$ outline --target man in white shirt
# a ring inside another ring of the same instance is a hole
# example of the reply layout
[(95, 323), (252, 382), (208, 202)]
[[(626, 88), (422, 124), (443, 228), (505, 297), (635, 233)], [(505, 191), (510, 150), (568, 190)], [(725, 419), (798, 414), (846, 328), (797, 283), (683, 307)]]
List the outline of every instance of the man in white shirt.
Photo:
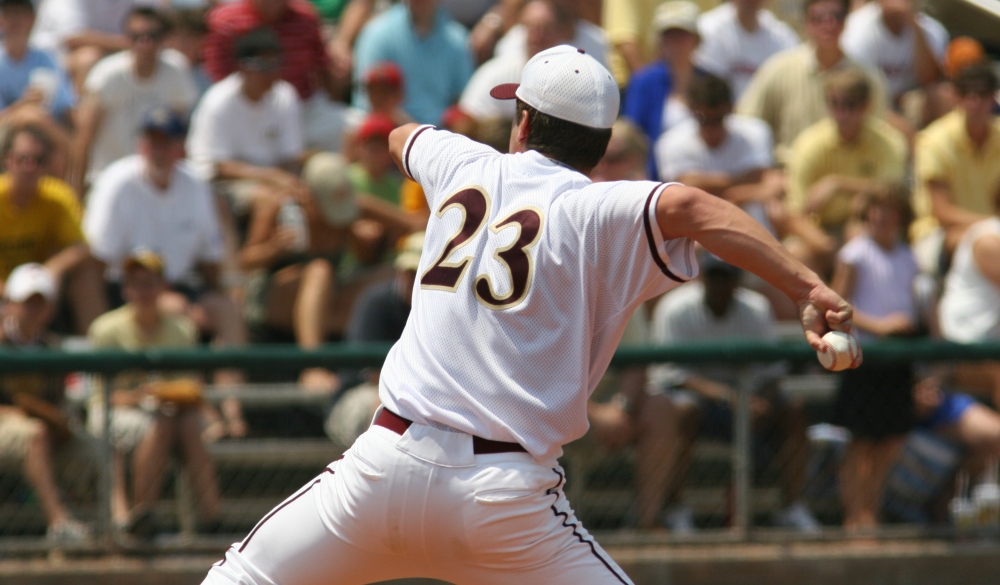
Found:
[(526, 32), (524, 39), (524, 51), (499, 54), (482, 65), (475, 71), (459, 101), (461, 110), (477, 120), (487, 120), (501, 118), (512, 120), (515, 113), (514, 104), (508, 101), (494, 100), (489, 94), (489, 90), (502, 83), (516, 83), (520, 78), (522, 69), (529, 58), (543, 50), (569, 41), (573, 35), (573, 24), (570, 14), (559, 4), (552, 0), (532, 0), (521, 9), (520, 22)]
[[(123, 158), (105, 169), (93, 185), (83, 223), (84, 230), (95, 257), (107, 264), (110, 295), (118, 306), (122, 302), (120, 288), (122, 262), (138, 249), (153, 250), (163, 258), (164, 277), (170, 288), (163, 301), (173, 312), (186, 312), (203, 331), (211, 332), (220, 346), (244, 345), (247, 338), (241, 310), (222, 290), (219, 277), (220, 262), (223, 256), (223, 240), (212, 194), (207, 183), (195, 175), (183, 161), (186, 126), (178, 114), (164, 106), (149, 112), (142, 124), (142, 132), (138, 145), (139, 154)], [(223, 407), (231, 435), (245, 434), (246, 430), (238, 411), (238, 403)]]
[[(569, 16), (570, 22), (570, 38), (566, 41), (569, 45), (582, 49), (603, 65), (607, 59), (608, 44), (606, 36), (602, 28), (581, 18), (577, 18), (578, 13), (576, 3), (572, 0), (554, 0), (561, 10)], [(514, 25), (497, 43), (494, 52), (494, 56), (513, 55), (520, 55), (526, 62), (531, 56), (527, 43), (528, 32), (527, 25), (522, 22)]]
[(187, 141), (187, 151), (193, 167), (204, 181), (226, 181), (225, 190), (238, 213), (248, 209), (254, 198), (262, 196), (306, 195), (306, 189), (299, 176), (304, 149), (299, 99), (293, 85), (280, 79), (282, 52), (278, 37), (269, 28), (257, 28), (238, 38), (234, 48), (239, 69), (210, 88), (203, 97), (192, 118), (191, 132)]
[(701, 68), (726, 80), (731, 86), (734, 96), (738, 99), (754, 74), (767, 58), (781, 51), (794, 47), (799, 41), (794, 31), (786, 24), (778, 19), (768, 10), (761, 8), (762, 0), (731, 0), (701, 15), (698, 20), (698, 27), (702, 41), (695, 56), (695, 62)]
[(949, 38), (946, 30), (939, 22), (918, 10), (913, 0), (874, 0), (849, 14), (842, 38), (842, 46), (849, 57), (859, 63), (882, 72), (885, 78), (889, 97), (894, 103), (898, 103), (904, 93), (916, 89), (929, 87), (943, 79), (943, 61)]
[(170, 27), (169, 21), (156, 9), (139, 6), (130, 12), (125, 25), (131, 44), (130, 49), (106, 57), (96, 64), (87, 77), (78, 113), (78, 130), (74, 148), (72, 183), (80, 194), (85, 184), (94, 181), (99, 173), (115, 161), (134, 152), (142, 117), (156, 106), (167, 106), (186, 117), (198, 94), (190, 70), (177, 53), (169, 55), (162, 51), (162, 41)]

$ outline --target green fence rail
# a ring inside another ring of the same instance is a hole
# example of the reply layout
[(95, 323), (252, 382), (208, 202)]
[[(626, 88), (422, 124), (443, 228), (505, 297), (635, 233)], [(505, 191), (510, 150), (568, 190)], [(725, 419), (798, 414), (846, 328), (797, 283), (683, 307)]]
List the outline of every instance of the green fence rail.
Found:
[[(169, 370), (235, 368), (253, 371), (292, 371), (307, 367), (322, 366), (331, 368), (376, 367), (382, 364), (391, 344), (330, 344), (314, 350), (306, 351), (290, 345), (259, 345), (227, 349), (155, 350), (141, 352), (103, 351), (72, 352), (37, 349), (0, 349), (0, 373), (29, 372), (61, 372), (80, 371), (108, 373), (134, 369), (147, 370)], [(721, 343), (698, 343), (664, 346), (622, 347), (616, 354), (612, 363), (619, 366), (661, 362), (701, 363), (722, 361), (737, 363), (783, 360), (799, 363), (808, 363), (816, 359), (815, 352), (803, 342), (783, 342), (767, 343), (741, 341)], [(905, 362), (1000, 360), (1000, 342), (958, 344), (935, 340), (891, 340), (863, 344), (864, 358), (868, 363)]]

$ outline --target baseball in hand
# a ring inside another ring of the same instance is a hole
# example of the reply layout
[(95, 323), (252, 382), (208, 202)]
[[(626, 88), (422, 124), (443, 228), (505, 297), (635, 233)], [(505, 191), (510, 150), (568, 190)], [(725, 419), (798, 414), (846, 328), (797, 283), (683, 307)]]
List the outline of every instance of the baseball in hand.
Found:
[(837, 331), (830, 331), (821, 338), (826, 347), (826, 352), (817, 351), (818, 358), (823, 367), (831, 371), (840, 371), (852, 367), (860, 355), (860, 345), (857, 339), (852, 335)]

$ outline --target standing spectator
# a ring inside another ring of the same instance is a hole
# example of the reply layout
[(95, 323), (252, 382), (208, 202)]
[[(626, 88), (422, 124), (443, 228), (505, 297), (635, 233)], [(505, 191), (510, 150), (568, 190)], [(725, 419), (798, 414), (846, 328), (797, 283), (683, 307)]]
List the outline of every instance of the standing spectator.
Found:
[(945, 250), (953, 250), (961, 235), (968, 226), (989, 216), (1000, 187), (1000, 121), (995, 114), (996, 103), (994, 96), (1000, 86), (997, 75), (988, 61), (981, 61), (960, 70), (955, 81), (960, 104), (954, 111), (931, 124), (916, 137), (915, 152), (916, 193), (914, 201), (918, 219), (913, 236), (919, 238), (939, 226), (945, 231)]
[[(438, 0), (411, 0), (393, 6), (369, 22), (362, 31), (357, 41), (355, 79), (362, 80), (370, 68), (383, 61), (393, 61), (405, 72), (403, 109), (417, 122), (437, 124), (447, 107), (457, 102), (472, 73), (473, 67), (465, 30), (450, 18), (444, 10), (438, 6)], [(355, 104), (366, 110), (371, 109), (363, 87), (359, 82), (354, 98)]]
[[(700, 40), (697, 26), (698, 8), (694, 3), (686, 1), (672, 1), (660, 5), (656, 12), (653, 28), (659, 40), (659, 60), (638, 71), (633, 75), (626, 90), (622, 113), (642, 128), (651, 144), (655, 144), (661, 134), (682, 121), (691, 117), (687, 102), (687, 93), (692, 79), (701, 72), (696, 69), (692, 59)], [(654, 152), (650, 152), (648, 172), (651, 177), (659, 176)]]
[(658, 52), (654, 18), (655, 13), (664, 0), (619, 0), (603, 2), (603, 25), (610, 47), (608, 62), (609, 68), (620, 88), (627, 88), (632, 75), (655, 58)]
[[(805, 480), (808, 457), (805, 416), (802, 406), (781, 396), (775, 381), (783, 372), (781, 364), (735, 368), (713, 363), (681, 368), (671, 364), (651, 367), (650, 376), (654, 387), (664, 391), (672, 389), (674, 404), (683, 411), (696, 407), (701, 423), (700, 433), (731, 441), (734, 422), (732, 408), (740, 389), (750, 387), (753, 393), (750, 397), (753, 429), (758, 442), (770, 456), (766, 463), (777, 468), (780, 478), (783, 506), (772, 518), (776, 524), (808, 532), (817, 532), (819, 525), (801, 499)], [(742, 270), (707, 254), (702, 261), (702, 275), (698, 281), (687, 284), (661, 299), (655, 308), (652, 325), (654, 343), (665, 344), (712, 340), (750, 339), (768, 341), (776, 339), (775, 323), (767, 299), (759, 294), (739, 286)], [(687, 530), (693, 527), (690, 508), (681, 504), (669, 512), (669, 524)], [(677, 460), (673, 471), (679, 483), (686, 481), (687, 463), (683, 457)], [(680, 425), (675, 443), (692, 441), (697, 435), (684, 436), (685, 425)], [(677, 447), (682, 454), (690, 447)]]
[(36, 105), (48, 112), (54, 119), (68, 123), (70, 111), (76, 104), (76, 96), (69, 81), (51, 56), (43, 51), (29, 46), (29, 38), (35, 22), (35, 12), (32, 0), (1, 0), (0, 5), (0, 36), (2, 40), (2, 51), (0, 55), (0, 118), (21, 106)]
[[(849, 429), (852, 437), (840, 469), (840, 491), (844, 514), (844, 527), (853, 531), (876, 528), (887, 473), (898, 454), (906, 435), (915, 425), (913, 394), (914, 377), (911, 364), (864, 364), (857, 368), (843, 372), (834, 406), (833, 422)], [(892, 337), (913, 335), (919, 326), (913, 286), (918, 270), (915, 257), (906, 242), (906, 235), (912, 216), (907, 189), (900, 184), (888, 184), (865, 193), (862, 211), (866, 230), (846, 244), (839, 252), (831, 286), (855, 306), (854, 321), (856, 334), (861, 341)]]
[(319, 20), (312, 6), (305, 0), (238, 0), (218, 5), (208, 15), (209, 34), (204, 51), (206, 70), (214, 82), (220, 81), (238, 70), (237, 56), (234, 49), (237, 39), (257, 28), (266, 27), (272, 30), (281, 46), (280, 78), (294, 85), (302, 104), (302, 126), (306, 145), (311, 149), (339, 151), (344, 130), (346, 108), (336, 100), (341, 91), (331, 72), (331, 65), (322, 37)]
[[(186, 125), (171, 109), (161, 107), (150, 111), (143, 122), (138, 154), (126, 157), (109, 166), (100, 176), (91, 193), (83, 224), (94, 255), (108, 266), (111, 296), (121, 304), (120, 284), (122, 263), (132, 251), (142, 248), (156, 251), (163, 258), (165, 279), (171, 291), (165, 294), (163, 303), (177, 313), (187, 313), (201, 330), (213, 333), (217, 344), (225, 346), (243, 345), (246, 341), (246, 333), (240, 310), (223, 292), (219, 277), (219, 263), (223, 255), (223, 244), (212, 195), (208, 184), (199, 178), (182, 162)], [(237, 402), (222, 403), (229, 434), (242, 437), (246, 430)], [(238, 381), (239, 375), (216, 376), (217, 381)]]
[[(606, 37), (602, 28), (591, 22), (579, 17), (582, 8), (577, 0), (554, 0), (554, 4), (566, 15), (568, 39), (565, 43), (583, 50), (602, 64), (606, 63), (608, 48)], [(528, 32), (526, 23), (517, 22), (496, 45), (495, 56), (521, 56), (525, 62), (533, 55), (525, 55), (526, 49), (530, 51), (527, 38)]]
[(187, 143), (187, 152), (194, 168), (204, 180), (224, 181), (221, 186), (239, 216), (246, 215), (256, 197), (263, 195), (278, 199), (289, 194), (303, 196), (306, 188), (298, 176), (304, 152), (299, 99), (292, 85), (278, 77), (282, 56), (279, 40), (270, 29), (261, 27), (239, 37), (234, 45), (239, 69), (209, 89), (193, 115), (191, 130)]
[(944, 54), (948, 43), (948, 33), (938, 21), (919, 11), (915, 0), (873, 0), (850, 14), (847, 19), (842, 40), (844, 51), (855, 61), (873, 69), (879, 70), (885, 76), (889, 99), (897, 106), (905, 93), (920, 88), (930, 88), (942, 79)]
[(772, 55), (791, 48), (798, 44), (798, 37), (788, 25), (778, 19), (768, 10), (762, 8), (762, 0), (730, 0), (701, 15), (697, 23), (703, 41), (694, 59), (700, 67), (724, 79), (729, 83), (735, 97), (739, 98), (757, 69)]
[[(802, 130), (823, 118), (827, 113), (824, 92), (825, 81), (830, 73), (856, 64), (841, 50), (840, 39), (848, 9), (849, 0), (804, 0), (805, 30), (808, 41), (796, 47), (772, 56), (756, 72), (739, 100), (737, 109), (740, 113), (761, 118), (770, 125), (776, 141), (776, 158), (781, 162), (787, 161), (787, 149)], [(873, 112), (880, 115), (886, 108), (886, 95), (884, 85), (877, 72), (865, 69), (871, 84), (871, 100)]]
[[(789, 183), (788, 202), (791, 212), (816, 218), (819, 225), (836, 243), (836, 249), (851, 235), (845, 233), (854, 209), (852, 203), (857, 195), (881, 181), (902, 181), (906, 170), (907, 144), (903, 134), (872, 114), (872, 89), (867, 75), (854, 67), (832, 73), (827, 79), (825, 94), (829, 115), (803, 131), (792, 144), (787, 162)], [(824, 258), (813, 263), (823, 273), (828, 272), (831, 258)]]
[(39, 126), (19, 125), (8, 129), (0, 149), (5, 173), (0, 174), (0, 292), (14, 267), (28, 263), (44, 263), (58, 284), (65, 289), (74, 314), (78, 331), (84, 332), (93, 320), (106, 310), (100, 268), (91, 256), (81, 228), (81, 214), (78, 199), (68, 185), (57, 179), (45, 175), (44, 170), (53, 150), (51, 139)]
[[(214, 465), (202, 440), (202, 419), (200, 382), (185, 373), (126, 372), (113, 377), (111, 395), (112, 409), (111, 436), (117, 462), (112, 499), (113, 521), (136, 536), (151, 536), (156, 530), (150, 508), (158, 498), (171, 453), (176, 447), (182, 452), (187, 475), (194, 487), (200, 504), (202, 526), (208, 526), (217, 522), (220, 511), (219, 490)], [(94, 348), (139, 351), (150, 349), (194, 347), (197, 343), (197, 329), (186, 317), (165, 313), (159, 306), (160, 297), (165, 291), (162, 259), (151, 250), (139, 250), (129, 255), (123, 266), (123, 292), (127, 304), (103, 315), (94, 322), (87, 334)], [(130, 510), (125, 495), (124, 454), (133, 451), (134, 500)], [(99, 432), (103, 427), (103, 392), (96, 392), (90, 411), (97, 414), (90, 427)]]
[(78, 114), (78, 127), (74, 151), (74, 169), (72, 183), (79, 193), (83, 193), (85, 184), (93, 182), (99, 173), (116, 160), (133, 153), (144, 115), (155, 106), (167, 106), (186, 116), (198, 95), (188, 67), (177, 59), (168, 57), (162, 50), (162, 43), (171, 26), (165, 17), (154, 8), (138, 7), (129, 13), (125, 26), (131, 45), (130, 49), (102, 59), (91, 71), (87, 78)]
[(569, 13), (553, 0), (531, 0), (520, 10), (519, 21), (526, 33), (522, 50), (514, 53), (500, 54), (483, 64), (475, 71), (462, 94), (459, 105), (463, 112), (477, 120), (503, 119), (514, 120), (515, 106), (511, 100), (498, 100), (491, 97), (490, 91), (499, 84), (518, 83), (524, 66), (529, 59), (539, 52), (560, 44), (569, 43), (572, 36), (572, 24)]
[[(54, 542), (71, 543), (83, 541), (91, 535), (89, 528), (72, 517), (60, 498), (56, 482), (57, 470), (65, 467), (70, 460), (74, 463), (72, 476), (78, 487), (91, 479), (82, 468), (90, 453), (79, 450), (87, 445), (72, 433), (69, 420), (61, 408), (64, 389), (62, 376), (39, 374), (5, 374), (0, 377), (0, 454), (23, 461), (25, 477), (37, 496), (45, 514), (48, 526), (47, 537)], [(46, 329), (55, 309), (56, 281), (48, 270), (40, 264), (31, 263), (18, 266), (10, 276), (3, 297), (6, 302), (0, 308), (0, 346), (7, 350), (54, 345), (55, 341)]]

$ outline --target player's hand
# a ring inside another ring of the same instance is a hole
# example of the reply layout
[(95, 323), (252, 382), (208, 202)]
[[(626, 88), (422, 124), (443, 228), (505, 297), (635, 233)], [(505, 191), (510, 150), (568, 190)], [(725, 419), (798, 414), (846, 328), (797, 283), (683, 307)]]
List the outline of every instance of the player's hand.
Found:
[(801, 322), (807, 342), (817, 351), (825, 351), (825, 345), (821, 339), (824, 334), (832, 330), (851, 333), (852, 327), (853, 307), (826, 285), (820, 284), (815, 287), (799, 305)]

